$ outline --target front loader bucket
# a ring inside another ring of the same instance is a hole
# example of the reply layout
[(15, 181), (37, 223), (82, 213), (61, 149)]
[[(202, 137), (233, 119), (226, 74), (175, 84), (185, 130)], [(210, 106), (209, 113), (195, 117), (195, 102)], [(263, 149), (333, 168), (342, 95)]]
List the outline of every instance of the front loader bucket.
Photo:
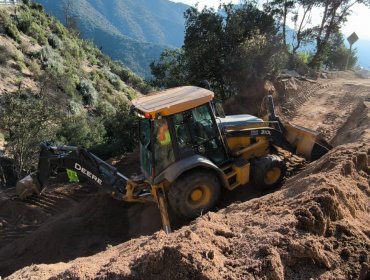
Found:
[(290, 144), (295, 150), (295, 154), (299, 155), (309, 160), (313, 161), (318, 159), (332, 149), (332, 146), (323, 138), (319, 132), (306, 128), (300, 126), (287, 123), (284, 123), (284, 134), (287, 140)]
[(31, 174), (21, 179), (23, 180), (18, 181), (16, 185), (16, 194), (22, 199), (24, 199), (34, 194), (40, 194), (40, 190), (38, 182), (35, 174)]
[(332, 147), (325, 139), (324, 139), (320, 137), (318, 138), (317, 138), (315, 142), (311, 152), (311, 156), (310, 156), (312, 161), (316, 160), (320, 158), (333, 148)]

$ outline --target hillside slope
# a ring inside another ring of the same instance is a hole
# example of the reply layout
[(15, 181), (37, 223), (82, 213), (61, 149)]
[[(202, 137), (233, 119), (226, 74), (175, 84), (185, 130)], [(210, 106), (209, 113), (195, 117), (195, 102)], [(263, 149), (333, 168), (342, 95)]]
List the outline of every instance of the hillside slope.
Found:
[[(143, 80), (121, 64), (113, 61), (105, 55), (90, 42), (81, 40), (54, 18), (46, 15), (38, 4), (17, 6), (16, 14), (13, 7), (0, 6), (0, 137), (1, 141), (0, 152), (4, 149), (4, 137), (7, 143), (5, 153), (19, 163), (18, 177), (29, 170), (36, 158), (35, 153), (41, 141), (50, 140), (65, 144), (82, 145), (88, 148), (96, 147), (100, 151), (105, 152), (124, 153), (132, 138), (130, 132), (131, 123), (129, 114), (130, 100), (138, 94), (147, 92), (150, 88)], [(6, 184), (0, 167), (0, 185)], [(116, 119), (120, 120), (117, 125)]]
[[(131, 69), (137, 73), (145, 76), (149, 76), (149, 64), (159, 57), (160, 53), (166, 48), (173, 47), (179, 47), (183, 44), (184, 34), (184, 19), (183, 14), (188, 7), (187, 5), (166, 0), (157, 0), (149, 1), (143, 0), (135, 1), (131, 0), (129, 1), (111, 0), (107, 1), (87, 0), (79, 0), (73, 2), (73, 15), (76, 19), (83, 38), (89, 39), (93, 40), (96, 45), (102, 48), (103, 52), (111, 56), (113, 59), (120, 60)], [(47, 12), (64, 22), (63, 1), (41, 0), (35, 0), (44, 6)]]

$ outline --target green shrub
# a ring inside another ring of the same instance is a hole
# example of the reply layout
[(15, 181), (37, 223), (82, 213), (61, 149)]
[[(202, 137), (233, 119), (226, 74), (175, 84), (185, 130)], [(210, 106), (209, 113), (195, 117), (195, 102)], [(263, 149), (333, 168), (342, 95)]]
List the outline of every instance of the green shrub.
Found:
[(63, 43), (56, 34), (50, 34), (48, 37), (48, 41), (49, 45), (55, 49), (61, 49), (63, 45)]
[(37, 156), (39, 144), (42, 140), (55, 138), (55, 133), (58, 126), (54, 109), (46, 104), (43, 100), (37, 97), (30, 92), (20, 92), (16, 93), (2, 95), (0, 110), (0, 127), (5, 134), (5, 139), (7, 143), (5, 148), (7, 153), (14, 158), (15, 166), (15, 170), (18, 177), (28, 173), (35, 168), (37, 161)]
[(31, 13), (27, 10), (23, 10), (18, 17), (18, 21), (17, 26), (19, 30), (26, 34), (27, 34), (32, 23), (35, 19), (32, 17)]
[(129, 106), (126, 104), (122, 104), (118, 107), (114, 116), (110, 118), (105, 121), (106, 135), (104, 144), (94, 148), (94, 152), (103, 157), (103, 158), (107, 158), (123, 154), (129, 151), (132, 151), (137, 144), (137, 120), (135, 116), (131, 114)]
[(28, 59), (27, 61), (26, 59), (26, 63), (28, 67), (28, 68), (33, 75), (35, 77), (39, 77), (41, 74), (41, 70), (39, 65), (36, 61), (32, 59)]
[(32, 22), (31, 25), (28, 30), (27, 34), (37, 40), (37, 42), (41, 45), (45, 45), (47, 44), (47, 40), (46, 35), (44, 30), (41, 26), (34, 22)]
[(67, 32), (65, 28), (61, 23), (61, 22), (54, 18), (52, 18), (50, 24), (50, 28), (53, 33), (57, 35), (60, 39), (64, 40), (67, 35)]
[(273, 76), (277, 74), (279, 70), (284, 68), (287, 66), (288, 58), (283, 46), (276, 40), (272, 41), (265, 35), (257, 34), (247, 39), (236, 48), (233, 52), (231, 52), (227, 58), (227, 68), (226, 75), (239, 92), (248, 86), (249, 82), (256, 79), (263, 79), (268, 75)]
[(10, 56), (8, 48), (5, 46), (1, 45), (0, 48), (0, 65), (2, 65), (6, 64), (10, 57), (8, 56)]
[(79, 64), (85, 57), (85, 54), (82, 48), (82, 46), (81, 48), (76, 40), (69, 39), (64, 41), (64, 47), (62, 51), (61, 52), (62, 56), (65, 57), (66, 60), (70, 60), (74, 62), (75, 64)]
[(54, 50), (49, 46), (44, 46), (39, 52), (35, 54), (36, 57), (40, 59), (43, 68), (53, 68), (57, 74), (63, 73), (65, 68), (63, 64), (64, 60), (63, 59), (59, 54), (59, 53)]
[(44, 10), (43, 6), (39, 4), (32, 2), (30, 6), (31, 8), (40, 12), (43, 12)]
[(90, 148), (94, 146), (100, 145), (104, 143), (104, 139), (106, 132), (102, 120), (98, 118), (94, 118), (83, 113), (74, 115), (70, 115), (64, 118), (62, 125), (57, 134), (59, 141), (65, 144), (79, 146), (83, 146), (87, 148)]
[(82, 79), (80, 83), (78, 89), (79, 87), (79, 91), (83, 98), (84, 103), (88, 105), (93, 105), (97, 102), (98, 96), (98, 94), (96, 90), (92, 84), (90, 80), (88, 80)]
[(13, 22), (13, 21), (8, 14), (4, 13), (1, 13), (0, 16), (2, 17), (4, 24), (5, 31), (8, 36), (13, 39), (17, 42), (20, 43), (21, 41), (20, 34), (18, 30), (16, 25)]

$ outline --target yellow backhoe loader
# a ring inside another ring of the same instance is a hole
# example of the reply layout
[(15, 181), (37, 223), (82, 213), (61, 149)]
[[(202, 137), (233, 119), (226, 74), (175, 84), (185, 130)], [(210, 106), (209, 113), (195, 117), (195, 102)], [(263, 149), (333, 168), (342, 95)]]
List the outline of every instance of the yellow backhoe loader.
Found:
[(212, 209), (219, 198), (222, 188), (232, 190), (238, 187), (247, 187), (248, 182), (259, 188), (273, 188), (281, 182), (285, 175), (286, 167), (285, 159), (276, 153), (278, 147), (310, 160), (316, 160), (332, 148), (317, 132), (281, 121), (276, 115), (272, 98), (268, 96), (268, 117), (264, 120), (254, 116), (248, 115), (220, 116), (216, 113), (218, 106), (214, 106), (214, 93), (207, 89), (191, 86), (173, 88), (133, 100), (133, 108), (139, 120), (139, 132), (141, 175), (129, 179), (114, 168), (83, 148), (67, 146), (54, 146), (48, 143), (42, 143), (37, 171), (18, 182), (16, 188), (19, 197), (26, 197), (35, 193), (39, 194), (50, 182), (52, 175), (61, 170), (66, 170), (70, 182), (77, 182), (82, 177), (108, 191), (114, 198), (131, 202), (144, 202), (151, 201), (158, 202), (164, 229), (167, 233), (171, 231), (167, 208), (167, 201), (174, 212), (180, 216), (193, 218)]

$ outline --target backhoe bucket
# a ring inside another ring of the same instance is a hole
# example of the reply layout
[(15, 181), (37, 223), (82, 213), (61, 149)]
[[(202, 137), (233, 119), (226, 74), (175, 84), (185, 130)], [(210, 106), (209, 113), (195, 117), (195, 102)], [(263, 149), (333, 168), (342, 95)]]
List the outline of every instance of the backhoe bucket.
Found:
[(40, 188), (38, 187), (39, 185), (35, 174), (31, 174), (21, 179), (23, 180), (18, 181), (16, 185), (16, 194), (20, 197), (18, 198), (24, 199), (34, 194), (40, 194)]

